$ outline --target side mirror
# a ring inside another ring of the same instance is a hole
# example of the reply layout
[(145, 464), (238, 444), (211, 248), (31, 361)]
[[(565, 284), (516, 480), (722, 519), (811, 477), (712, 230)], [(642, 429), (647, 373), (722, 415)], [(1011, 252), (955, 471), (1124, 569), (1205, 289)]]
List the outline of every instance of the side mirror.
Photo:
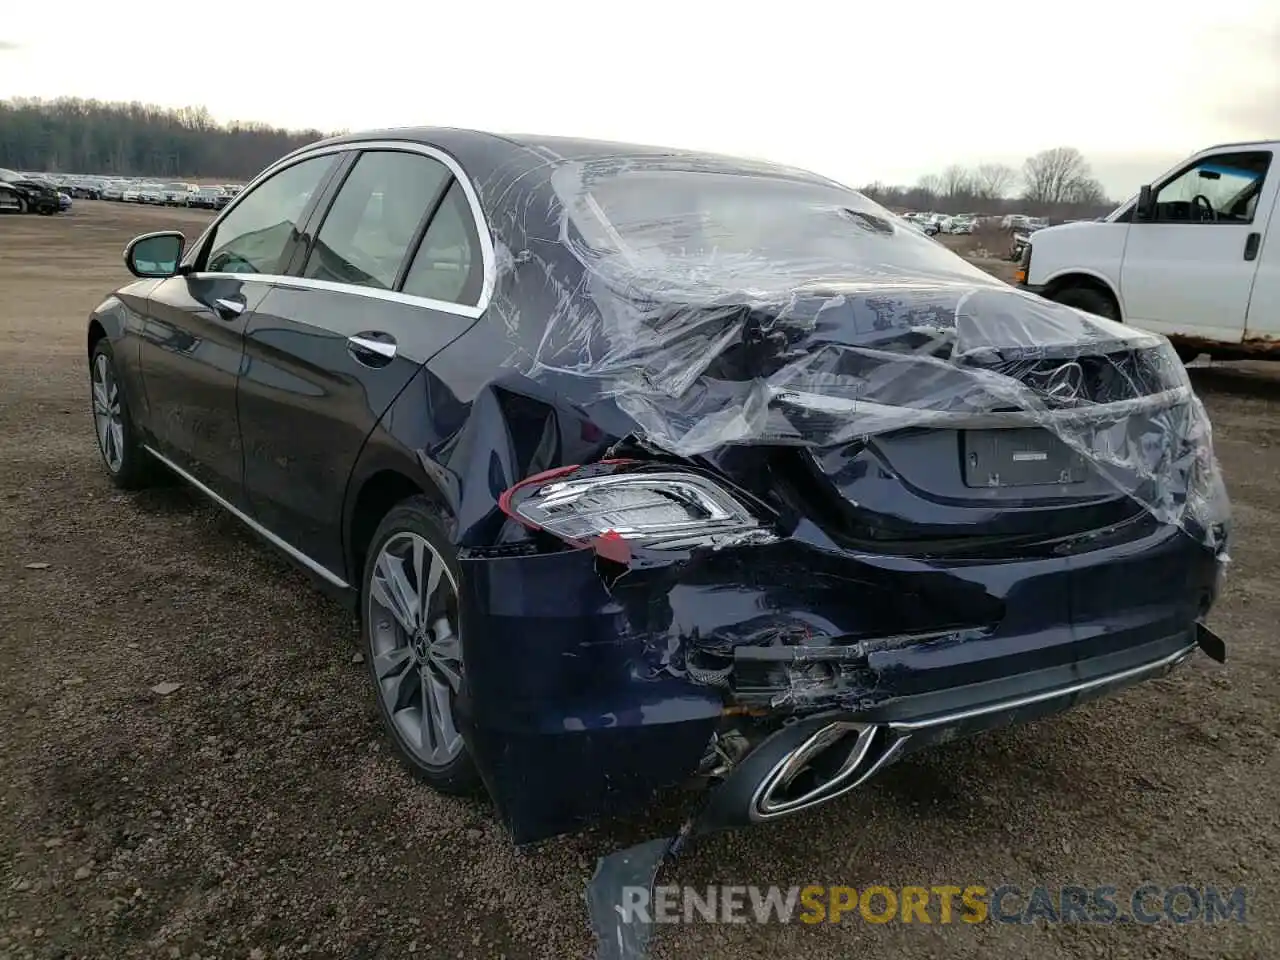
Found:
[(1135, 219), (1149, 221), (1155, 219), (1155, 203), (1153, 191), (1150, 185), (1143, 185), (1140, 189), (1139, 195), (1135, 210)]
[(124, 256), (125, 263), (130, 272), (140, 278), (165, 278), (177, 275), (186, 240), (182, 233), (174, 231), (164, 231), (144, 235), (136, 238), (126, 248)]

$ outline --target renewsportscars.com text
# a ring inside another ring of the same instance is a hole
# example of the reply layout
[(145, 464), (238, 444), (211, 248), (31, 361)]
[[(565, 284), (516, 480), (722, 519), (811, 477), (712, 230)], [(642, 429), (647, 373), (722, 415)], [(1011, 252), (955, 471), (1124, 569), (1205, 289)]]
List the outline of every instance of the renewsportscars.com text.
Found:
[(1166, 886), (1150, 883), (1126, 891), (1114, 886), (1033, 886), (973, 884), (893, 887), (874, 885), (858, 888), (843, 885), (687, 887), (683, 886), (625, 887), (620, 910), (624, 923), (793, 923), (815, 924), (848, 922), (936, 924), (1029, 923), (1137, 924), (1246, 922), (1246, 889), (1178, 884)]

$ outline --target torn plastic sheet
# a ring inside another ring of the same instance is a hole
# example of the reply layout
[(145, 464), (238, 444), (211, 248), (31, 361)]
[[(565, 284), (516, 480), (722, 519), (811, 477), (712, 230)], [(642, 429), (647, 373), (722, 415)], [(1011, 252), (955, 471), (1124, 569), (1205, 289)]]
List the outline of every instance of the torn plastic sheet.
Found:
[[(663, 152), (557, 154), (541, 145), (542, 167), (490, 185), (494, 207), (523, 223), (530, 249), (506, 255), (495, 307), (510, 333), (537, 336), (512, 351), (512, 362), (589, 402), (609, 398), (634, 421), (646, 443), (688, 458), (734, 443), (831, 448), (872, 436), (916, 428), (976, 429), (1023, 426), (1046, 430), (1161, 521), (1175, 524), (1212, 548), (1222, 548), (1229, 507), (1212, 447), (1210, 424), (1180, 362), (1166, 339), (1057, 304), (996, 281), (854, 191), (811, 174), (761, 163)], [(523, 330), (516, 298), (503, 299), (511, 283), (538, 285), (552, 314)], [(559, 228), (559, 237), (539, 237), (544, 219)]]

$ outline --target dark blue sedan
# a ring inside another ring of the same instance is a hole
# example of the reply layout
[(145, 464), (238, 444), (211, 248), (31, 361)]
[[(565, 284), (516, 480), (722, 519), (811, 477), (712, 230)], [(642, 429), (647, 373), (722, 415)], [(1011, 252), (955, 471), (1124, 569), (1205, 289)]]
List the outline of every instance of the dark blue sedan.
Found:
[(704, 819), (711, 828), (771, 820), (835, 799), (918, 747), (1053, 712), (1168, 671), (1202, 647), (1220, 658), (1220, 643), (1204, 627), (1226, 555), (1229, 512), (1205, 414), (1165, 339), (1020, 292), (989, 277), (852, 190), (819, 175), (765, 163), (662, 148), (451, 130), (403, 129), (332, 138), (288, 155), (258, 177), (195, 239), (166, 231), (135, 239), (125, 258), (136, 277), (93, 311), (85, 339), (96, 433), (108, 475), (130, 489), (169, 471), (190, 482), (359, 611), (371, 698), (400, 757), (428, 785), (452, 793), (484, 786), (516, 842), (534, 841), (647, 802), (661, 788), (697, 778), (708, 787)]

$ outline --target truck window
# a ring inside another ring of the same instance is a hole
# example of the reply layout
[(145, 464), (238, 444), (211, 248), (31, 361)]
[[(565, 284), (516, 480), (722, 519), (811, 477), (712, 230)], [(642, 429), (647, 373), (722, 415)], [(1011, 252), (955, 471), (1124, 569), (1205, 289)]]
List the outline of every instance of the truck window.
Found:
[(1269, 151), (1236, 152), (1203, 157), (1159, 187), (1156, 197), (1155, 222), (1248, 224), (1252, 222), (1272, 157)]

